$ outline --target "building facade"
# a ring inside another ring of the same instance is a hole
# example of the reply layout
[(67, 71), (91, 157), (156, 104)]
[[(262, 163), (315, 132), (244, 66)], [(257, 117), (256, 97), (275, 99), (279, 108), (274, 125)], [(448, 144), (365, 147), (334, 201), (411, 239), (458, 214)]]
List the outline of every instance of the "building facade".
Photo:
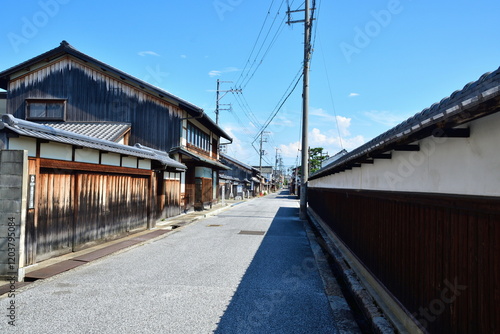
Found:
[(308, 199), (311, 212), (346, 253), (352, 267), (383, 300), (391, 300), (395, 322), (412, 332), (451, 333), (492, 333), (500, 328), (498, 296), (500, 249), (496, 246), (500, 241), (500, 73), (498, 68), (464, 87), (360, 147), (340, 157), (310, 177), (308, 189)]

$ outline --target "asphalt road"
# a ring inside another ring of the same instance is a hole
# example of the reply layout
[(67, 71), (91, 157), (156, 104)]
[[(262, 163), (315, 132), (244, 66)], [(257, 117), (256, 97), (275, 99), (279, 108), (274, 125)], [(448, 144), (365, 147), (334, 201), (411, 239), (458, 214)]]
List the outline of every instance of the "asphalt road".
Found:
[[(0, 333), (218, 333), (336, 333), (337, 329), (303, 224), (298, 218), (298, 201), (290, 198), (284, 192), (245, 202), (208, 219), (200, 220), (160, 239), (90, 263), (52, 278), (36, 282), (15, 294), (15, 298), (0, 299)], [(15, 301), (15, 327), (9, 325), (8, 308)]]

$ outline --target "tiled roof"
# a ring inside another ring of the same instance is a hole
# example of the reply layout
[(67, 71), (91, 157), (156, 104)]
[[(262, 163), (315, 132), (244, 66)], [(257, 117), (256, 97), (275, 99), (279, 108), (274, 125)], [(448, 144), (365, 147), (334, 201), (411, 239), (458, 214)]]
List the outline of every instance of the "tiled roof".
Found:
[(99, 150), (158, 161), (167, 167), (186, 169), (185, 165), (169, 157), (167, 153), (138, 145), (134, 146), (128, 146), (109, 141), (71, 132), (24, 120), (18, 119), (8, 113), (0, 118), (0, 130), (6, 128), (20, 135), (25, 136), (43, 139), (56, 142), (84, 147)]
[(232, 157), (226, 154), (222, 153), (220, 153), (220, 157), (234, 163), (239, 165), (249, 170), (257, 170), (257, 171), (259, 170), (253, 167), (243, 163)]
[(496, 111), (493, 107), (487, 113), (476, 107), (480, 104), (500, 98), (500, 68), (492, 72), (483, 74), (478, 80), (465, 85), (463, 89), (455, 91), (449, 96), (416, 114), (410, 118), (354, 150), (346, 154), (339, 159), (316, 172), (310, 178), (311, 180), (344, 170), (350, 165), (362, 160), (373, 157), (373, 155), (389, 151), (398, 145), (407, 144), (432, 135), (432, 131), (441, 128), (451, 128)]
[(131, 126), (129, 123), (103, 122), (51, 122), (42, 124), (53, 128), (67, 131), (87, 136), (96, 138), (115, 142), (119, 140), (126, 132), (130, 130)]

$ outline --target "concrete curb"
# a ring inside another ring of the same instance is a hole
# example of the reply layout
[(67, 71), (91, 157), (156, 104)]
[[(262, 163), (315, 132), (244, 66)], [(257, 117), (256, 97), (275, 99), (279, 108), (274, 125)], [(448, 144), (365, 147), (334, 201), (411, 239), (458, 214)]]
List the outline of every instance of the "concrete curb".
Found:
[(375, 301), (360, 281), (352, 269), (347, 264), (342, 254), (330, 239), (312, 213), (308, 210), (308, 219), (317, 235), (321, 246), (330, 256), (333, 261), (334, 269), (350, 291), (352, 296), (368, 321), (374, 333), (387, 334), (397, 333), (395, 329), (383, 314)]
[(358, 333), (362, 333), (348, 304), (328, 263), (328, 259), (325, 255), (321, 246), (318, 242), (317, 238), (308, 222), (304, 222), (304, 227), (310, 243), (311, 249), (314, 255), (315, 259), (325, 290), (336, 325), (337, 329), (337, 333), (343, 334)]

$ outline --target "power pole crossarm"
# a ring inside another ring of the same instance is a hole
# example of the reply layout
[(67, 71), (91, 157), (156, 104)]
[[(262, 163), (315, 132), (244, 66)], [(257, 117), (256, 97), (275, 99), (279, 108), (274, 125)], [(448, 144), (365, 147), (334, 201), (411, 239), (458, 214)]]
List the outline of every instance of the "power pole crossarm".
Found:
[[(219, 108), (220, 104), (220, 100), (229, 92), (236, 93), (240, 93), (243, 91), (240, 89), (220, 90), (220, 83), (232, 83), (232, 81), (221, 81), (218, 78), (217, 81), (216, 102), (216, 108), (215, 112), (216, 116), (216, 124), (220, 123), (219, 122), (219, 114), (220, 110), (229, 110), (227, 109), (221, 109)], [(220, 93), (224, 93), (221, 97)]]

